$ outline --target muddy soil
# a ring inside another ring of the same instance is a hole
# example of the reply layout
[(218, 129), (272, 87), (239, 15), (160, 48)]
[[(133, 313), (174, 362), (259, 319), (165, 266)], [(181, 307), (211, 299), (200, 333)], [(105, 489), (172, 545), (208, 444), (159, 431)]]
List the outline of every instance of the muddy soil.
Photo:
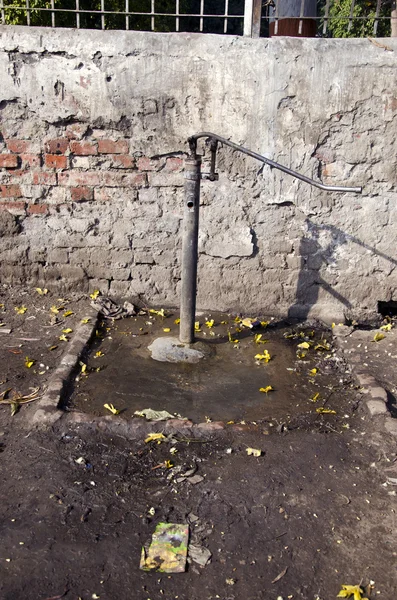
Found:
[[(97, 415), (106, 414), (104, 404), (110, 402), (121, 411), (121, 418), (132, 418), (135, 412), (147, 408), (168, 411), (199, 422), (205, 421), (264, 422), (277, 427), (281, 422), (292, 428), (303, 421), (321, 423), (320, 411), (326, 411), (328, 425), (338, 428), (345, 427), (355, 405), (354, 383), (345, 362), (335, 353), (331, 331), (323, 327), (303, 326), (292, 327), (284, 323), (267, 320), (253, 329), (245, 327), (240, 316), (212, 312), (203, 314), (197, 326), (197, 350), (204, 350), (205, 356), (196, 364), (160, 362), (152, 359), (148, 348), (155, 339), (178, 335), (178, 312), (167, 311), (164, 316), (145, 314), (113, 323), (104, 321), (98, 332), (68, 407)], [(267, 352), (269, 361), (258, 358)]]
[[(59, 426), (51, 434), (23, 433), (10, 418), (0, 428), (1, 451), (0, 522), (0, 597), (4, 600), (46, 600), (50, 598), (121, 600), (159, 598), (191, 600), (234, 599), (238, 600), (275, 599), (328, 600), (336, 597), (342, 584), (373, 584), (371, 598), (394, 599), (397, 580), (393, 565), (396, 559), (395, 530), (396, 497), (393, 487), (385, 486), (385, 471), (396, 459), (395, 448), (388, 447), (367, 429), (371, 424), (356, 416), (356, 427), (342, 433), (297, 430), (269, 435), (244, 433), (191, 440), (181, 438), (160, 444), (109, 438), (90, 429)], [(205, 568), (191, 562), (185, 573), (171, 575), (144, 572), (139, 569), (141, 546), (149, 540), (157, 522), (189, 523), (191, 542), (209, 549), (213, 557)], [(172, 477), (173, 471), (182, 472), (194, 467), (204, 480), (194, 485), (187, 480), (177, 483)], [(246, 455), (247, 446), (263, 450), (259, 458)], [(163, 464), (170, 459), (175, 467), (168, 469)]]
[[(318, 391), (318, 375), (331, 377), (336, 392), (328, 401), (338, 414), (317, 414), (314, 402), (288, 421), (289, 410), (282, 417), (259, 419), (257, 431), (211, 431), (211, 422), (201, 438), (192, 439), (181, 433), (160, 444), (106, 435), (89, 425), (70, 425), (67, 412), (52, 430), (44, 432), (30, 430), (29, 423), (35, 403), (25, 406), (12, 418), (8, 406), (0, 409), (0, 600), (92, 600), (168, 599), (189, 600), (329, 600), (336, 597), (343, 584), (364, 585), (368, 599), (394, 600), (397, 581), (394, 565), (396, 560), (397, 454), (395, 443), (376, 429), (360, 406), (360, 397), (342, 360), (331, 350), (326, 352), (309, 350), (308, 363), (294, 374), (305, 393)], [(53, 326), (49, 310), (58, 298), (36, 297), (31, 291), (23, 296), (7, 296), (3, 301), (7, 311), (2, 317), (14, 332), (2, 335), (2, 377), (7, 379), (0, 391), (7, 386), (25, 393), (32, 387), (42, 385), (59, 359), (50, 346), (59, 344), (63, 329), (76, 327), (90, 301), (85, 296), (66, 306), (75, 313)], [(211, 562), (204, 567), (190, 561), (185, 573), (170, 575), (139, 570), (141, 547), (150, 539), (157, 522), (189, 523), (190, 541), (211, 551)], [(89, 377), (79, 379), (85, 385), (110, 369), (92, 370), (110, 358), (103, 349), (104, 357), (89, 357)], [(196, 483), (179, 477), (191, 468), (202, 478)], [(296, 345), (302, 337), (286, 338), (296, 363)], [(113, 338), (113, 331), (124, 331), (125, 321), (103, 333)], [(113, 340), (97, 338), (95, 352)], [(261, 457), (248, 456), (247, 447), (261, 450)], [(24, 365), (26, 355), (37, 361), (30, 369)], [(13, 308), (23, 304), (29, 309), (21, 316)], [(123, 383), (112, 379), (114, 393)], [(251, 348), (255, 342), (249, 336), (243, 340)], [(9, 353), (7, 345), (23, 353)], [(241, 352), (226, 343), (228, 351)], [(35, 337), (35, 341), (17, 339), (21, 337)], [(314, 377), (307, 372), (319, 368)], [(276, 326), (273, 335), (281, 336)], [(168, 407), (163, 393), (164, 408)]]
[[(66, 349), (67, 345), (80, 321), (85, 318), (90, 300), (88, 295), (72, 293), (64, 297), (50, 291), (40, 294), (35, 287), (31, 289), (2, 286), (0, 290), (0, 393), (9, 388), (9, 397), (15, 394), (29, 395), (33, 389), (37, 389), (39, 394), (43, 391), (50, 375), (58, 364)], [(0, 412), (5, 410), (5, 406), (0, 406)]]

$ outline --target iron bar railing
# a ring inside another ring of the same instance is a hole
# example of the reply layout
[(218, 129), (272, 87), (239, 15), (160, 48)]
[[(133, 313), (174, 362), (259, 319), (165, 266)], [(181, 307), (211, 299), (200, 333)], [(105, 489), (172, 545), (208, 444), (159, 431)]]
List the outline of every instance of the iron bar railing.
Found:
[[(390, 33), (391, 13), (391, 0), (96, 0), (92, 2), (81, 0), (0, 0), (0, 24), (80, 28), (142, 30), (175, 32), (188, 31), (242, 35), (252, 37), (275, 35), (290, 35), (312, 37), (366, 37), (370, 35), (387, 37)], [(291, 32), (285, 30), (287, 21)]]

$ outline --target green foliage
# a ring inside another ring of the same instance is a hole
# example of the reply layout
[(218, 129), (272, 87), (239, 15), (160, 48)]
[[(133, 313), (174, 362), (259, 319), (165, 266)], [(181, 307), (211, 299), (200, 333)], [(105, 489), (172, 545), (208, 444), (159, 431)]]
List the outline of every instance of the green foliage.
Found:
[[(51, 2), (47, 0), (29, 0), (29, 11), (30, 23), (27, 17), (27, 9), (18, 7), (24, 6), (26, 0), (4, 0), (5, 24), (14, 25), (52, 26)], [(104, 9), (113, 13), (104, 15), (104, 29), (152, 30), (152, 17), (148, 14), (126, 16), (122, 14), (126, 9), (126, 0), (105, 0)], [(176, 18), (172, 14), (176, 12), (176, 0), (155, 0), (155, 12), (164, 14), (160, 16), (155, 16), (153, 21), (154, 31), (172, 32), (176, 30)], [(200, 14), (200, 0), (179, 0), (179, 12), (188, 15), (179, 17), (179, 31), (199, 32), (200, 28), (200, 18), (190, 14)], [(102, 29), (102, 17), (97, 11), (101, 11), (101, 0), (80, 0), (79, 7), (81, 12), (79, 18), (79, 28)], [(77, 15), (71, 11), (76, 10), (76, 0), (55, 0), (54, 7), (63, 11), (55, 13), (55, 27), (77, 27)], [(224, 33), (224, 19), (215, 16), (204, 18), (203, 28), (204, 32)], [(128, 7), (130, 12), (151, 13), (151, 0), (129, 0)], [(222, 14), (225, 9), (225, 0), (205, 0), (205, 10), (207, 14)], [(227, 34), (242, 34), (243, 23), (241, 19), (228, 19)], [(229, 0), (229, 14), (243, 14), (244, 8), (244, 0)]]
[[(376, 13), (377, 0), (356, 0), (352, 17), (350, 30), (348, 29), (351, 12), (351, 8), (352, 0), (334, 0), (329, 11), (328, 30), (331, 37), (336, 38), (352, 38), (369, 37), (373, 36), (373, 31)], [(390, 3), (381, 3), (377, 32), (377, 37), (386, 37), (390, 36)]]

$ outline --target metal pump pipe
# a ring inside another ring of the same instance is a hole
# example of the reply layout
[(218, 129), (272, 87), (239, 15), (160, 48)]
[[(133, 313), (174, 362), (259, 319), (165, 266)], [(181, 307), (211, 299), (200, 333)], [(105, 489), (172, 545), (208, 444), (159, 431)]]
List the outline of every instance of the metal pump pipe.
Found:
[(197, 269), (198, 255), (199, 206), (200, 198), (201, 159), (197, 156), (186, 159), (185, 164), (185, 186), (184, 190), (185, 196), (182, 241), (181, 297), (180, 316), (180, 333), (179, 338), (182, 343), (191, 344), (194, 340), (194, 329), (196, 305)]
[(201, 172), (201, 157), (197, 155), (197, 140), (201, 138), (208, 138), (211, 154), (210, 174), (206, 174), (206, 178), (212, 181), (216, 180), (215, 165), (217, 146), (219, 142), (245, 154), (311, 185), (326, 191), (335, 192), (345, 192), (362, 193), (362, 187), (329, 186), (309, 178), (261, 155), (251, 151), (220, 136), (209, 132), (200, 132), (188, 138), (191, 154), (185, 161), (185, 197), (182, 242), (181, 302), (180, 313), (180, 333), (179, 338), (181, 343), (190, 344), (194, 342), (197, 283), (198, 243), (200, 190)]

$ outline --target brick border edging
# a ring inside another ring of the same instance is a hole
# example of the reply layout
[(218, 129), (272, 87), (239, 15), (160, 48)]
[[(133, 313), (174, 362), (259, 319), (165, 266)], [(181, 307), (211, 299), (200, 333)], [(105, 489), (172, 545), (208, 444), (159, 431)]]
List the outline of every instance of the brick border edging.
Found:
[(332, 329), (334, 339), (338, 348), (342, 353), (352, 370), (353, 374), (362, 388), (361, 393), (369, 396), (363, 400), (368, 415), (378, 421), (380, 427), (393, 436), (397, 436), (397, 420), (392, 417), (387, 405), (388, 400), (387, 396), (387, 392), (373, 376), (361, 364), (350, 355), (345, 353), (341, 338), (347, 337), (351, 333), (352, 329), (346, 326), (339, 326)]
[(230, 431), (236, 432), (257, 431), (261, 428), (258, 425), (250, 424), (243, 425), (238, 423), (228, 424), (222, 421), (206, 422), (196, 424), (189, 420), (177, 419), (169, 419), (165, 421), (147, 421), (143, 418), (135, 417), (128, 419), (124, 419), (118, 416), (94, 416), (77, 411), (75, 412), (67, 413), (62, 420), (62, 425), (92, 429), (111, 435), (117, 435), (129, 439), (142, 439), (150, 433), (162, 433), (166, 435), (173, 434), (182, 434), (198, 438), (207, 438), (212, 434), (220, 434)]
[(73, 372), (97, 327), (99, 317), (99, 313), (93, 308), (89, 308), (83, 318), (90, 318), (92, 322), (79, 324), (71, 341), (68, 345), (66, 353), (63, 355), (60, 363), (51, 376), (48, 381), (45, 392), (40, 400), (35, 403), (35, 411), (31, 419), (29, 419), (29, 425), (40, 429), (50, 427), (65, 414), (60, 407), (66, 387), (70, 384), (73, 378)]

